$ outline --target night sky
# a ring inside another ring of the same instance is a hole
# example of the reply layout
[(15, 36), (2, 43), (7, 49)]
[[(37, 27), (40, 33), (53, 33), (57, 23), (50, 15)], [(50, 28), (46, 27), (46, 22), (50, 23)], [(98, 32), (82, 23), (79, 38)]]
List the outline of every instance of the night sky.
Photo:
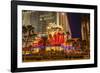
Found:
[(81, 15), (83, 14), (79, 13), (68, 13), (69, 22), (71, 30), (72, 36), (72, 38), (81, 38)]

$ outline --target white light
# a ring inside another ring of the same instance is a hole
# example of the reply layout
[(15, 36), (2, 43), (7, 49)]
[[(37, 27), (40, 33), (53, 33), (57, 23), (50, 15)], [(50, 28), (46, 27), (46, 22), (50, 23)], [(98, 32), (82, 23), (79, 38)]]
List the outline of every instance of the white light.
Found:
[(66, 13), (61, 13), (63, 15)]

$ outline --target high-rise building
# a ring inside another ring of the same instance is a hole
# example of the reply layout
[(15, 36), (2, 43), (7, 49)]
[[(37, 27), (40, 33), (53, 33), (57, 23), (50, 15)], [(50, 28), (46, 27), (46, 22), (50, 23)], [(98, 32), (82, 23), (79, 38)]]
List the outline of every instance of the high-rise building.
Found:
[(37, 32), (43, 32), (41, 33), (47, 32), (47, 27), (50, 26), (57, 26), (55, 27), (59, 26), (62, 27), (63, 31), (65, 32), (69, 32), (71, 34), (70, 26), (69, 23), (67, 15), (67, 13), (61, 12), (54, 12), (40, 11), (35, 11), (25, 10), (23, 11), (22, 12), (22, 16), (23, 14), (22, 20), (22, 24), (26, 26), (28, 25), (32, 25), (34, 27), (34, 31)]
[(65, 32), (69, 32), (71, 36), (71, 32), (70, 25), (68, 20), (68, 16), (67, 13), (59, 12), (57, 14), (57, 25), (62, 26), (62, 27)]
[(81, 27), (82, 40), (85, 40), (86, 42), (86, 44), (89, 48), (90, 38), (90, 18), (88, 14), (85, 14), (82, 16)]
[(23, 10), (22, 10), (22, 25), (26, 25), (24, 26), (30, 25), (30, 19), (31, 11)]

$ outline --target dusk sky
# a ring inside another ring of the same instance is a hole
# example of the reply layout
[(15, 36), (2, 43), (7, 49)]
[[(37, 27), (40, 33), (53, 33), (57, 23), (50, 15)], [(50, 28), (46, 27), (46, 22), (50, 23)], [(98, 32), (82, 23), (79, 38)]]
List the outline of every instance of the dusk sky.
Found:
[(72, 34), (73, 39), (74, 38), (78, 38), (76, 37), (81, 38), (81, 13), (68, 13), (69, 22)]

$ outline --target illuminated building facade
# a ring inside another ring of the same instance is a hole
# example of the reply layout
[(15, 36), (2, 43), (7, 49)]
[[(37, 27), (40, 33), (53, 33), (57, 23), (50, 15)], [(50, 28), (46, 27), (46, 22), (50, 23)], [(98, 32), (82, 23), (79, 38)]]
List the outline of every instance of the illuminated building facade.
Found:
[(90, 41), (90, 19), (89, 15), (85, 15), (85, 14), (82, 16), (81, 27), (82, 40), (86, 41), (86, 44), (89, 48), (90, 43), (89, 45)]
[(23, 11), (22, 12), (23, 16), (22, 20), (23, 19), (22, 23), (24, 24), (22, 25), (28, 26), (26, 25), (31, 25), (35, 28), (34, 31), (36, 32), (40, 32), (44, 33), (48, 31), (48, 29), (46, 28), (51, 27), (62, 27), (63, 31), (65, 32), (69, 32), (71, 35), (71, 32), (68, 20), (67, 15), (67, 13), (57, 12), (51, 12), (37, 11), (28, 11), (30, 10), (26, 11), (25, 10)]
[[(57, 25), (61, 26), (65, 32), (69, 32), (71, 36), (71, 31), (68, 19), (67, 13), (64, 13), (60, 12), (58, 13), (57, 14)], [(70, 38), (71, 38), (71, 37), (70, 36)]]
[[(53, 60), (68, 59), (66, 60), (73, 59), (82, 59), (89, 58), (89, 53), (90, 33), (90, 18), (88, 14), (76, 13), (55, 12), (41, 11), (23, 10), (22, 13), (22, 23), (24, 27), (23, 29), (22, 27), (22, 46), (23, 58), (23, 62), (41, 61), (44, 60)], [(84, 46), (82, 42), (83, 41), (85, 41), (86, 44)]]

